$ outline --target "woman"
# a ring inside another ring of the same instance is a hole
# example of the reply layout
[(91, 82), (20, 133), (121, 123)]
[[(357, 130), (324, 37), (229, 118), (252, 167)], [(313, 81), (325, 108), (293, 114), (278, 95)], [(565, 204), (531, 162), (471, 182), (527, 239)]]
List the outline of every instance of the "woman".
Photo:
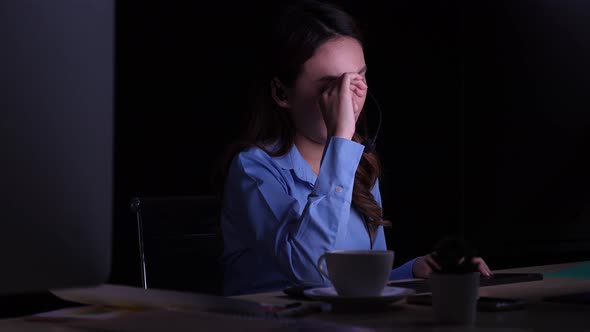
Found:
[[(389, 223), (383, 220), (378, 182), (380, 167), (378, 158), (374, 151), (367, 151), (363, 144), (365, 137), (357, 132), (357, 121), (362, 122), (362, 112), (368, 88), (365, 76), (367, 69), (359, 33), (352, 18), (337, 7), (319, 2), (305, 1), (285, 6), (275, 15), (265, 72), (263, 76), (263, 92), (251, 120), (246, 142), (233, 157), (227, 173), (221, 221), (225, 249), (222, 259), (225, 277), (224, 292), (229, 295), (275, 290), (302, 284), (322, 285), (328, 283), (316, 267), (317, 257), (329, 250), (386, 250), (383, 226)], [(430, 254), (407, 262), (391, 272), (390, 279), (426, 277), (432, 272), (430, 265), (436, 266)], [(489, 273), (485, 264), (480, 264), (483, 273)]]

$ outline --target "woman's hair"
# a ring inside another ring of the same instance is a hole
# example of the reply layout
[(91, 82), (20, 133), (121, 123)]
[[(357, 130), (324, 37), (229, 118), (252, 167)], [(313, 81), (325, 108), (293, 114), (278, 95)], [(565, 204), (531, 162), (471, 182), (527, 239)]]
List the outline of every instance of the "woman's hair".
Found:
[[(255, 146), (265, 150), (269, 155), (278, 156), (288, 153), (294, 144), (295, 126), (291, 117), (287, 111), (280, 109), (273, 99), (271, 93), (271, 80), (276, 77), (287, 87), (292, 87), (302, 70), (304, 63), (313, 56), (317, 49), (324, 43), (334, 38), (344, 36), (354, 38), (362, 44), (361, 34), (353, 18), (337, 6), (323, 2), (306, 0), (284, 3), (272, 17), (272, 24), (265, 39), (271, 41), (264, 44), (259, 73), (250, 95), (254, 99), (250, 101), (253, 106), (245, 135), (242, 141), (230, 151), (230, 160), (238, 152), (248, 147)], [(371, 234), (374, 235), (376, 226), (390, 224), (382, 219), (382, 210), (372, 195), (371, 190), (380, 175), (381, 169), (379, 159), (374, 151), (364, 151), (355, 175), (352, 199), (352, 204), (369, 222)], [(366, 134), (360, 134), (358, 128), (352, 140), (360, 143), (365, 142)], [(362, 111), (357, 126), (366, 133), (366, 125)], [(270, 152), (266, 147), (278, 143)]]

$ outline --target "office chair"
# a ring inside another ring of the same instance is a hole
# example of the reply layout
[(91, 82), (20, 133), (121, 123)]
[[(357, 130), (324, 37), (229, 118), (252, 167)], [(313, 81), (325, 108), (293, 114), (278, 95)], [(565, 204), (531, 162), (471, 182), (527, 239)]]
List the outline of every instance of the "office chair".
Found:
[(131, 210), (135, 215), (138, 235), (141, 281), (144, 288), (157, 288), (220, 295), (222, 291), (222, 271), (219, 260), (223, 247), (223, 243), (219, 224), (220, 200), (214, 196), (197, 196), (173, 197), (134, 197), (131, 201)]

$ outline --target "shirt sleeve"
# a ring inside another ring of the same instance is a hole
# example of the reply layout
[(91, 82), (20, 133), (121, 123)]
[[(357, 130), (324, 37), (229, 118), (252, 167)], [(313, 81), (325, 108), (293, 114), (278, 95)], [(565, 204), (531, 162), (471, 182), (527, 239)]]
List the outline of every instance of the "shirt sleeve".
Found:
[(389, 280), (411, 279), (414, 278), (413, 271), (413, 266), (417, 258), (415, 258), (392, 270), (390, 274)]
[(325, 284), (329, 283), (321, 274), (317, 268), (316, 263), (320, 255), (333, 248), (338, 232), (345, 231), (339, 224), (349, 218), (353, 187), (355, 174), (364, 149), (363, 145), (342, 138), (332, 137), (326, 148), (314, 187), (302, 210), (297, 200), (291, 196), (285, 178), (275, 166), (261, 154), (248, 153), (239, 155), (231, 165), (224, 205), (225, 215), (241, 219), (232, 222), (236, 239), (256, 239), (256, 246), (263, 245), (272, 252), (282, 272), (294, 283)]

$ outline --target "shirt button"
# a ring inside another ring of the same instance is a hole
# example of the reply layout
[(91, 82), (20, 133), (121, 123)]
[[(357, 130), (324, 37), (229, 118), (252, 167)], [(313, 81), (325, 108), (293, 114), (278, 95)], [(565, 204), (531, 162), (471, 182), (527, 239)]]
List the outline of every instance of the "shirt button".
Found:
[(339, 193), (343, 192), (343, 188), (340, 186), (336, 186), (335, 191)]

